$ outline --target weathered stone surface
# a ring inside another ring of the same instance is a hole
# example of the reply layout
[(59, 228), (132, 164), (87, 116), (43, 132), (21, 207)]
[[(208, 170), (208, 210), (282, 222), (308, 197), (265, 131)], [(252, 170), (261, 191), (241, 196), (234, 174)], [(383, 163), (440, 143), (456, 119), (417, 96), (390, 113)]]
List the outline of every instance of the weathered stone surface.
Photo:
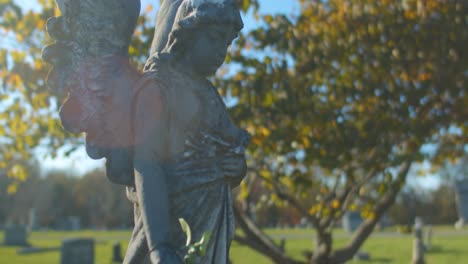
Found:
[(12, 226), (7, 226), (4, 231), (4, 244), (8, 246), (28, 246), (27, 238), (28, 236), (27, 228), (24, 226), (10, 225)]
[(94, 257), (95, 253), (94, 249), (95, 243), (93, 239), (77, 238), (67, 239), (62, 241), (61, 254), (61, 259), (60, 264), (94, 264)]

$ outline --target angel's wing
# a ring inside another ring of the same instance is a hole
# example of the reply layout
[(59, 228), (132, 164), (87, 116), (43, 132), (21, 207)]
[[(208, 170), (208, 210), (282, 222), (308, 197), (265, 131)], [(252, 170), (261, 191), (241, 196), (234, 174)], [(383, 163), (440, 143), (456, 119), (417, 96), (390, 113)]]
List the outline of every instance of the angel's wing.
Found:
[(166, 45), (168, 41), (168, 37), (172, 29), (175, 19), (178, 10), (183, 0), (163, 0), (157, 14), (155, 30), (151, 48), (151, 56), (158, 52), (162, 51)]
[(49, 75), (48, 84), (50, 88), (60, 94), (67, 93), (65, 88), (72, 72), (81, 61), (90, 57), (95, 58), (113, 56), (127, 56), (131, 38), (136, 25), (140, 10), (140, 0), (55, 0), (62, 14), (60, 17), (50, 18), (47, 23), (47, 30), (49, 34), (55, 41), (55, 43), (44, 48), (43, 53), (43, 59), (51, 64), (55, 67)]

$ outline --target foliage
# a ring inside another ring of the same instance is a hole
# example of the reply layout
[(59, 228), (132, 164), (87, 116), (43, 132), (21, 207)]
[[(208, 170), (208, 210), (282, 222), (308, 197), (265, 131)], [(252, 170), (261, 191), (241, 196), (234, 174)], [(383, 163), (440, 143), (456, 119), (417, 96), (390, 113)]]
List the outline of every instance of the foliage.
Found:
[(185, 249), (187, 250), (187, 254), (184, 257), (184, 264), (192, 264), (196, 263), (196, 258), (205, 256), (206, 252), (207, 244), (210, 239), (211, 233), (208, 231), (204, 233), (198, 242), (192, 242), (192, 234), (191, 229), (188, 223), (184, 219), (180, 218), (179, 221), (182, 229), (186, 236), (186, 242)]
[[(331, 243), (326, 231), (340, 219), (344, 211), (359, 209), (366, 221), (363, 227), (343, 250), (337, 249), (332, 252), (330, 245), (325, 245), (323, 254), (329, 256), (347, 253), (349, 259), (369, 234), (384, 211), (389, 208), (405, 181), (410, 164), (427, 159), (436, 165), (447, 159), (456, 159), (466, 152), (467, 137), (466, 86), (467, 57), (464, 46), (468, 39), (467, 25), (468, 5), (462, 1), (367, 1), (332, 0), (328, 1), (300, 1), (301, 7), (297, 15), (267, 15), (262, 18), (262, 26), (239, 38), (237, 48), (231, 54), (230, 61), (238, 66), (239, 71), (230, 78), (219, 82), (225, 93), (236, 97), (239, 103), (231, 111), (232, 115), (253, 133), (251, 175), (262, 178), (271, 195), (270, 200), (278, 200), (280, 204), (286, 202), (314, 223), (325, 244)], [(322, 188), (312, 193), (310, 187), (318, 181)], [(309, 205), (303, 203), (304, 197), (308, 197)], [(249, 195), (247, 187), (243, 193)]]
[[(78, 217), (81, 221), (81, 226), (91, 228), (118, 228), (131, 226), (132, 220), (132, 208), (122, 187), (114, 184), (110, 184), (102, 171), (97, 170), (88, 173), (81, 177), (62, 171), (51, 171), (40, 177), (36, 174), (32, 174), (14, 196), (0, 195), (0, 223), (26, 224), (31, 207), (36, 210), (40, 226), (47, 228), (62, 229), (68, 217)], [(0, 181), (0, 188), (4, 188), (10, 183), (8, 178), (2, 177)], [(39, 172), (39, 167), (31, 168), (27, 165), (28, 170)]]
[[(424, 191), (416, 188), (405, 188), (401, 193), (397, 201), (388, 213), (390, 218), (394, 224), (399, 224), (409, 226), (413, 226), (415, 217), (422, 217), (425, 224), (432, 225), (441, 225), (439, 224), (453, 225), (458, 219), (455, 197), (455, 191), (452, 186), (445, 184), (441, 184), (437, 189)], [(433, 213), (437, 211), (437, 215)]]

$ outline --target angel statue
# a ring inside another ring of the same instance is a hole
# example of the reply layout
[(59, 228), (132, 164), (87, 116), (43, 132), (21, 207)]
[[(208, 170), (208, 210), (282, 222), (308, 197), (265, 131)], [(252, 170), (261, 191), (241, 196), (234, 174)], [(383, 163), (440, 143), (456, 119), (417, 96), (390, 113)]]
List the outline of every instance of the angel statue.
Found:
[(234, 232), (232, 188), (237, 187), (246, 174), (245, 149), (251, 139), (247, 132), (238, 128), (230, 119), (225, 105), (217, 90), (207, 78), (215, 73), (224, 61), (229, 46), (243, 26), (239, 10), (233, 0), (166, 0), (161, 3), (152, 50), (143, 72), (136, 71), (129, 63), (128, 48), (138, 18), (140, 3), (134, 0), (63, 0), (58, 3), (63, 17), (49, 19), (48, 32), (57, 41), (43, 50), (43, 58), (55, 66), (47, 79), (50, 87), (58, 92), (69, 94), (60, 111), (60, 118), (65, 129), (75, 133), (86, 132), (86, 151), (92, 159), (106, 158), (106, 174), (111, 181), (127, 186), (127, 196), (134, 204), (135, 225), (124, 262), (128, 264), (157, 263), (182, 263), (187, 250), (184, 246), (186, 238), (177, 219), (184, 218), (192, 230), (192, 239), (197, 242), (207, 230), (211, 234), (206, 246), (206, 254), (197, 256), (194, 263), (228, 263), (229, 248)]

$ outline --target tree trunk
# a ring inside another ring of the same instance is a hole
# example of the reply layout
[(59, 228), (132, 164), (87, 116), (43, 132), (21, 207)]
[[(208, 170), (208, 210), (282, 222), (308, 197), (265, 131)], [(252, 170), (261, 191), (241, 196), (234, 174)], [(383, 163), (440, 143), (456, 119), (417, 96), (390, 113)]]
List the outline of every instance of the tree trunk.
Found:
[(247, 214), (240, 209), (235, 205), (234, 212), (236, 218), (236, 222), (243, 231), (245, 235), (244, 237), (236, 236), (235, 240), (241, 244), (246, 245), (254, 249), (258, 252), (269, 258), (272, 262), (280, 264), (302, 264), (305, 262), (297, 261), (289, 257), (282, 251), (280, 247), (275, 244), (272, 240), (259, 229), (256, 225), (247, 215)]
[(311, 260), (310, 261), (311, 264), (330, 264), (329, 259), (332, 249), (332, 233), (328, 232), (317, 231), (316, 239), (315, 244), (315, 249), (314, 254)]

